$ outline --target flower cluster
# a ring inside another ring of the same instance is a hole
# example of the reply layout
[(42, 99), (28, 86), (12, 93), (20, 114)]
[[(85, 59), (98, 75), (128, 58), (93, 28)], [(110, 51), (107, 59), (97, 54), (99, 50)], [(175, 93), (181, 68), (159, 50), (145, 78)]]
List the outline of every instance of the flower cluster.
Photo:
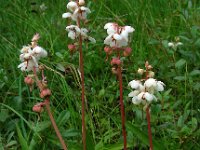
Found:
[(127, 57), (128, 56), (131, 54), (132, 49), (128, 46), (129, 42), (129, 33), (131, 33), (136, 30), (130, 26), (120, 26), (116, 23), (107, 23), (104, 27), (107, 31), (108, 36), (105, 38), (104, 43), (104, 44), (108, 46), (106, 46), (105, 45), (104, 50), (106, 53), (106, 60), (108, 59), (108, 55), (109, 57), (114, 51), (116, 55), (116, 56), (113, 57), (110, 63), (113, 67), (112, 68), (112, 72), (113, 74), (117, 74), (117, 69), (121, 64), (120, 56), (121, 52), (123, 52), (123, 56)]
[(181, 43), (179, 37), (175, 37), (175, 42), (170, 42), (168, 43), (168, 47), (173, 48), (171, 49), (177, 50), (177, 47), (183, 45), (182, 41)]
[(87, 15), (92, 12), (90, 10), (90, 9), (86, 7), (82, 6), (86, 3), (85, 2), (84, 0), (79, 0), (78, 4), (77, 2), (71, 1), (67, 4), (67, 9), (71, 12), (67, 12), (62, 15), (62, 18), (70, 18), (75, 21), (79, 20), (78, 19), (78, 18), (82, 20), (86, 20), (87, 19)]
[[(86, 21), (87, 19), (87, 15), (91, 12), (90, 9), (84, 6), (85, 2), (84, 0), (80, 0), (78, 1), (70, 1), (67, 5), (67, 9), (71, 12), (67, 12), (62, 15), (62, 18), (66, 18), (67, 19), (69, 18), (76, 22), (77, 25), (70, 25), (66, 27), (66, 31), (68, 32), (68, 37), (73, 40), (78, 40), (81, 35), (82, 40), (86, 41), (90, 41), (92, 43), (96, 43), (96, 40), (90, 36), (88, 36), (88, 32), (90, 32), (85, 28), (80, 28), (80, 20)], [(75, 51), (78, 44), (76, 42), (73, 44), (69, 44), (68, 47), (71, 52)]]
[(47, 55), (46, 49), (45, 51), (42, 47), (41, 47), (37, 45), (37, 43), (40, 37), (39, 38), (39, 34), (35, 34), (33, 38), (32, 39), (31, 45), (25, 46), (24, 45), (22, 49), (21, 50), (20, 59), (22, 62), (22, 63), (18, 65), (18, 69), (19, 68), (23, 71), (33, 71), (34, 68), (38, 69), (38, 63), (40, 59), (40, 58), (48, 56)]
[(157, 92), (160, 92), (164, 90), (165, 83), (164, 85), (164, 83), (153, 78), (154, 73), (151, 71), (150, 71), (152, 68), (152, 66), (148, 64), (148, 62), (147, 61), (145, 65), (146, 69), (147, 70), (142, 69), (138, 69), (138, 73), (142, 75), (144, 72), (146, 76), (146, 79), (138, 80), (133, 80), (127, 85), (129, 86), (134, 90), (128, 94), (128, 97), (132, 97), (132, 102), (137, 105), (141, 103), (145, 105), (148, 104), (149, 104), (154, 100), (156, 101), (157, 99), (155, 95), (153, 95)]
[(131, 97), (132, 97), (132, 101), (134, 104), (138, 104), (142, 103), (143, 104), (150, 103), (154, 100), (156, 101), (157, 99), (154, 94), (156, 92), (163, 91), (164, 89), (164, 85), (165, 85), (164, 83), (153, 78), (148, 78), (150, 79), (147, 79), (144, 83), (143, 85), (142, 82), (138, 80), (132, 80), (128, 85), (133, 89), (135, 90), (131, 92), (130, 92), (128, 96)]
[(107, 31), (107, 33), (108, 35), (104, 41), (104, 44), (109, 45), (111, 47), (121, 48), (127, 46), (128, 46), (128, 37), (129, 33), (131, 33), (136, 30), (130, 26), (126, 26), (122, 27), (115, 23), (108, 23), (104, 26), (104, 29), (108, 30)]

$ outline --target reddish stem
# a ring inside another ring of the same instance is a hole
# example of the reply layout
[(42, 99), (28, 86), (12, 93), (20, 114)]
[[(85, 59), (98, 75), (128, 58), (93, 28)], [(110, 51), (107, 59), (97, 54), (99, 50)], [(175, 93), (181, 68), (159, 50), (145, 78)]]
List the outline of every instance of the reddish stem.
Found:
[(151, 128), (150, 117), (149, 106), (147, 106), (146, 111), (146, 116), (148, 124), (148, 134), (149, 138), (150, 150), (154, 150), (153, 149), (152, 137)]
[(50, 109), (49, 99), (46, 99), (44, 103), (46, 107), (47, 112), (48, 112), (49, 117), (53, 126), (58, 138), (59, 138), (61, 144), (64, 150), (67, 150), (67, 146), (66, 146), (64, 141), (57, 126), (53, 116)]
[[(85, 119), (85, 94), (84, 79), (84, 62), (83, 57), (82, 44), (83, 40), (82, 42), (82, 37), (80, 34), (79, 39), (79, 64), (81, 75), (81, 83), (82, 91), (81, 95), (82, 101), (82, 110), (81, 108), (82, 116), (82, 135), (83, 149), (86, 150), (86, 134)], [(80, 28), (81, 28), (80, 25), (80, 19), (78, 16), (77, 22), (77, 26)], [(78, 5), (78, 0), (76, 1), (77, 3)]]
[(126, 146), (127, 148), (127, 144), (126, 134), (125, 123), (125, 113), (123, 101), (123, 89), (122, 76), (121, 67), (119, 64), (118, 69), (118, 78), (119, 82), (120, 96), (120, 104), (121, 114), (122, 128), (123, 137), (124, 139), (123, 138), (124, 142), (124, 150), (127, 150)]

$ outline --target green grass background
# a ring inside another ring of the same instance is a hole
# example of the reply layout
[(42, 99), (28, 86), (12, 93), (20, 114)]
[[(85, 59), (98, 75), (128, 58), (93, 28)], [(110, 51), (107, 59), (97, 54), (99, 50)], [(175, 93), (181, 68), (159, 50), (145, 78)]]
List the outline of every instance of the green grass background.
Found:
[[(159, 101), (153, 104), (151, 108), (151, 123), (155, 149), (164, 150), (200, 149), (199, 139), (200, 133), (199, 127), (200, 115), (199, 103), (200, 93), (200, 0), (195, 0), (87, 0), (87, 6), (93, 11), (89, 16), (89, 21), (86, 26), (90, 31), (90, 35), (96, 39), (96, 44), (84, 44), (85, 71), (87, 108), (86, 122), (87, 126), (87, 150), (117, 150), (122, 149), (123, 145), (121, 130), (121, 121), (120, 117), (118, 84), (116, 78), (111, 72), (111, 67), (109, 62), (105, 62), (106, 55), (103, 50), (103, 41), (106, 36), (106, 32), (103, 28), (107, 22), (116, 22), (122, 25), (130, 25), (136, 29), (132, 35), (130, 44), (133, 50), (132, 55), (124, 60), (123, 72), (124, 86), (124, 100), (126, 113), (128, 144), (129, 149), (148, 149), (147, 123), (145, 118), (145, 114), (141, 107), (133, 105), (127, 96), (131, 89), (127, 87), (128, 82), (141, 77), (136, 74), (137, 69), (143, 67), (147, 59), (153, 67), (156, 74), (156, 78), (162, 81), (166, 84), (166, 91), (158, 95)], [(62, 15), (66, 10), (67, 1), (59, 0), (0, 0), (0, 97), (0, 149), (39, 149), (43, 150), (52, 149), (59, 149), (61, 147), (49, 120), (48, 115), (44, 111), (40, 116), (32, 112), (32, 107), (35, 103), (43, 101), (39, 98), (37, 88), (31, 94), (28, 87), (23, 82), (24, 74), (18, 69), (20, 49), (29, 43), (32, 37), (37, 31), (42, 36), (38, 44), (48, 50), (48, 58), (41, 61), (53, 70), (46, 70), (45, 73), (49, 82), (49, 86), (53, 93), (51, 100), (52, 110), (62, 134), (67, 143), (70, 150), (77, 150), (82, 149), (81, 138), (81, 120), (80, 79), (77, 72), (78, 64), (78, 54), (71, 56), (67, 49), (67, 44), (71, 43), (65, 31), (66, 24), (66, 20), (62, 19)], [(174, 51), (167, 47), (168, 41), (174, 41), (175, 37), (179, 37), (183, 45)], [(39, 8), (43, 3), (48, 7), (44, 11)]]

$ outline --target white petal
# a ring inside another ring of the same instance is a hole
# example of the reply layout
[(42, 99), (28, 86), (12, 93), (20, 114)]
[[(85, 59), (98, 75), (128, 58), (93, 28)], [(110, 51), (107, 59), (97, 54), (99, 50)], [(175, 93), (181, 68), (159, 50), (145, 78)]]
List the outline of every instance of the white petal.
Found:
[(138, 94), (137, 98), (140, 100), (143, 100), (144, 98), (144, 96), (145, 92), (140, 92), (142, 93)]
[(75, 32), (71, 31), (68, 33), (68, 37), (74, 40), (76, 37), (76, 36)]
[(151, 78), (150, 78), (146, 80), (144, 84), (145, 87), (149, 88), (154, 87), (154, 89), (157, 85), (157, 83), (155, 79)]
[(135, 30), (133, 27), (129, 26), (125, 26), (125, 31), (129, 33), (136, 31)]
[(118, 34), (114, 34), (113, 37), (115, 40), (121, 40), (123, 38)]
[(141, 103), (141, 99), (140, 101), (136, 96), (132, 98), (132, 103), (137, 105)]
[(106, 25), (105, 23), (104, 29), (108, 29), (109, 27), (113, 26), (113, 23), (107, 23)]
[(90, 10), (90, 9), (86, 7), (83, 6), (79, 8), (81, 9), (81, 10), (86, 12), (87, 14), (92, 12)]
[(170, 42), (168, 44), (169, 47), (174, 47), (174, 43)]
[(165, 84), (163, 82), (159, 81), (157, 81), (157, 91), (163, 91), (164, 89)]
[(128, 97), (132, 97), (136, 96), (141, 92), (137, 90), (135, 90), (131, 92), (128, 94)]
[(147, 92), (145, 92), (144, 97), (147, 101), (151, 102), (154, 98), (155, 97), (151, 94)]
[(73, 11), (78, 8), (78, 6), (76, 2), (71, 1), (67, 4), (67, 8), (72, 11)]
[(133, 80), (129, 82), (128, 86), (131, 86), (131, 88), (136, 89), (138, 89), (139, 88), (141, 84), (140, 85), (140, 81), (136, 80)]
[(62, 18), (68, 18), (72, 16), (72, 14), (68, 12), (69, 13), (64, 13), (62, 14)]

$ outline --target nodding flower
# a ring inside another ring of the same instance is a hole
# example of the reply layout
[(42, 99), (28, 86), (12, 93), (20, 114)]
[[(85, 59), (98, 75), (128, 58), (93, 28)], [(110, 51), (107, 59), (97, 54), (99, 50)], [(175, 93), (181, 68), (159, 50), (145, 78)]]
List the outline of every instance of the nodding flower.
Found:
[(118, 24), (114, 23), (108, 23), (104, 26), (104, 29), (108, 30), (107, 31), (107, 33), (108, 35), (104, 41), (104, 44), (111, 46), (109, 47), (114, 47), (121, 48), (127, 46), (129, 41), (128, 39), (129, 33), (131, 33), (135, 31), (135, 29), (130, 26), (119, 26)]

